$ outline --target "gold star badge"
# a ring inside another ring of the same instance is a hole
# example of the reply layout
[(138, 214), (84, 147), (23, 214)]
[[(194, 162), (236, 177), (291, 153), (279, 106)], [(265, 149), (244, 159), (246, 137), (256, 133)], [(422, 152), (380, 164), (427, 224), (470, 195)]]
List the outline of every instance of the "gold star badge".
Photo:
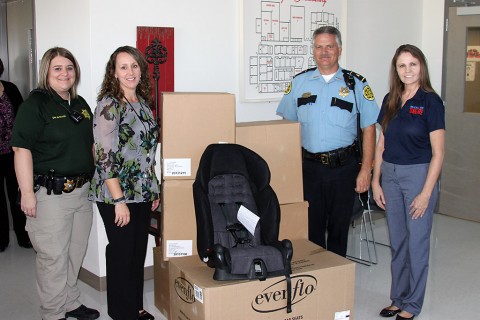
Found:
[(75, 184), (74, 180), (72, 180), (66, 179), (66, 182), (64, 184), (64, 189), (63, 191), (67, 193), (68, 193), (74, 190), (75, 188)]
[(341, 97), (345, 97), (349, 95), (350, 91), (347, 87), (341, 87), (339, 90), (339, 94)]
[(82, 110), (81, 112), (84, 117), (90, 120), (90, 115), (86, 109), (82, 109)]

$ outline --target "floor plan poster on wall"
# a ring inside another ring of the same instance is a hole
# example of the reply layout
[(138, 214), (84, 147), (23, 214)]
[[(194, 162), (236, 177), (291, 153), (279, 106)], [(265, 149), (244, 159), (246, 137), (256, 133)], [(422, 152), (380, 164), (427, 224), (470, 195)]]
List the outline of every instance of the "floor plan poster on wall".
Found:
[(272, 0), (268, 1), (256, 0), (245, 0), (243, 4), (243, 70), (241, 70), (243, 78), (241, 92), (244, 101), (271, 101), (280, 99), (292, 77), (303, 70), (315, 66), (312, 56), (312, 33), (316, 28), (327, 25), (337, 27), (343, 33), (344, 29), (343, 16), (345, 5), (345, 0)]

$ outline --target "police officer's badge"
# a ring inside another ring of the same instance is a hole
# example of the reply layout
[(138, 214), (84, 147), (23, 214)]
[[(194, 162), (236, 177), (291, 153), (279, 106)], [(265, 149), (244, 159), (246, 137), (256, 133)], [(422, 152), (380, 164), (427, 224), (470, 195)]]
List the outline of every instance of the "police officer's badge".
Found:
[(290, 82), (287, 87), (284, 93), (286, 95), (288, 95), (291, 91), (291, 82)]
[(306, 92), (302, 94), (302, 98), (309, 98), (312, 94), (310, 92)]
[(364, 87), (363, 91), (363, 95), (365, 98), (366, 99), (372, 101), (374, 100), (374, 96), (373, 92), (370, 87), (369, 85), (368, 85)]
[(81, 112), (81, 113), (84, 117), (85, 118), (90, 119), (90, 115), (86, 109), (82, 109)]
[(339, 94), (341, 97), (345, 97), (349, 95), (350, 92), (348, 88), (346, 87), (341, 87), (339, 90)]
[(75, 189), (76, 184), (74, 180), (72, 180), (66, 179), (66, 182), (64, 183), (64, 187), (63, 191), (66, 193), (69, 193)]

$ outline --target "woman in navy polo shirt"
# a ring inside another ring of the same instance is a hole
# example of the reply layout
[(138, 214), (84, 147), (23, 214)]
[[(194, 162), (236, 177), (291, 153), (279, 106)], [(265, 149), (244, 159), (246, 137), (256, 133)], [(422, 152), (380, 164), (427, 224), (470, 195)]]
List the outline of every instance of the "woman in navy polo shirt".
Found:
[(399, 47), (393, 57), (390, 72), (390, 92), (385, 96), (377, 122), (381, 125), (381, 131), (376, 148), (374, 171), (372, 182), (373, 197), (378, 206), (386, 210), (392, 255), (391, 268), (392, 280), (390, 297), (391, 305), (381, 310), (380, 315), (384, 317), (392, 317), (396, 315), (396, 319), (412, 319), (421, 312), (425, 293), (429, 262), (430, 238), (434, 210), (438, 196), (438, 179), (440, 174), (444, 156), (445, 124), (445, 109), (442, 101), (431, 86), (426, 59), (421, 50), (413, 45), (406, 44)]

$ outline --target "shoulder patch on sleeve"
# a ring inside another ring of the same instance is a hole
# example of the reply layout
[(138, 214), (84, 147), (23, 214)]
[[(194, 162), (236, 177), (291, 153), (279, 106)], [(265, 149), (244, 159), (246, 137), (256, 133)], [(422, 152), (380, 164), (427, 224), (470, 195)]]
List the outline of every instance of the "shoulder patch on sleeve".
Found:
[(365, 86), (363, 90), (363, 94), (364, 98), (370, 101), (372, 101), (374, 100), (374, 96), (373, 92), (368, 84), (367, 86)]
[(291, 92), (292, 82), (289, 82), (284, 92), (285, 95), (287, 95)]

